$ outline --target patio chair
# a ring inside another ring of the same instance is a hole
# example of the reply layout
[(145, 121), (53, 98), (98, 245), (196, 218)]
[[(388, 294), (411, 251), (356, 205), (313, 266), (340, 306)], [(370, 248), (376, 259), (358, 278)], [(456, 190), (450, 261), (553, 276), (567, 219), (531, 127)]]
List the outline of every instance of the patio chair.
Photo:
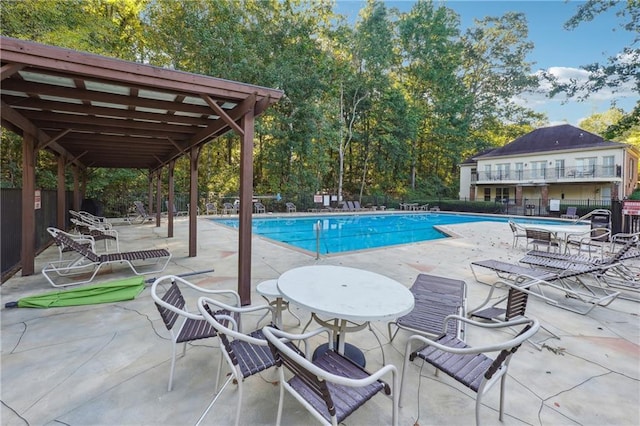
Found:
[[(193, 312), (189, 310), (180, 287), (194, 290), (200, 294), (217, 294), (229, 296), (234, 300), (235, 306), (240, 306), (240, 299), (237, 293), (231, 290), (211, 290), (200, 287), (179, 277), (170, 275), (161, 277), (154, 281), (151, 287), (151, 295), (158, 310), (165, 326), (171, 335), (172, 347), (172, 354), (168, 387), (168, 391), (172, 390), (173, 379), (177, 354), (177, 346), (183, 342), (182, 358), (186, 353), (186, 343), (218, 336), (215, 330), (198, 311)], [(164, 293), (160, 296), (159, 289), (168, 286)], [(219, 370), (222, 365), (222, 358), (220, 358)]]
[[(626, 261), (630, 259), (637, 259), (640, 255), (638, 248), (640, 236), (634, 235), (616, 252), (611, 256), (600, 259), (593, 259), (585, 256), (575, 255), (552, 255), (544, 252), (532, 251), (520, 259), (520, 263), (546, 268), (563, 273), (570, 271), (588, 271), (595, 280), (603, 287), (608, 287), (636, 292), (640, 292), (640, 269), (634, 265), (630, 265)], [(638, 297), (629, 297), (625, 294), (621, 294), (621, 298), (625, 298), (638, 301)]]
[(206, 203), (205, 206), (206, 211), (206, 215), (212, 214), (216, 214), (218, 213), (217, 204), (215, 203)]
[(526, 238), (526, 246), (527, 250), (530, 245), (536, 250), (541, 246), (546, 247), (548, 252), (552, 248), (557, 252), (560, 248), (560, 242), (555, 238), (554, 234), (548, 231), (539, 229), (528, 228), (525, 230)]
[(237, 210), (234, 204), (226, 202), (224, 204), (223, 202), (223, 207), (222, 214), (236, 214), (237, 212)]
[[(72, 217), (70, 220), (74, 226), (79, 235), (82, 235), (86, 237), (90, 237), (95, 241), (103, 241), (105, 252), (109, 252), (110, 251), (111, 242), (115, 242), (115, 250), (116, 252), (120, 251), (119, 246), (119, 241), (118, 232), (114, 229), (108, 229), (97, 227)], [(68, 247), (65, 251), (69, 251)]]
[[(83, 256), (79, 255), (71, 246), (65, 245), (61, 239), (54, 239), (54, 243), (55, 243), (59, 253), (59, 262), (63, 262), (65, 258), (65, 255), (69, 253), (73, 254), (73, 258), (74, 262), (82, 261)], [(77, 234), (73, 234), (58, 230), (62, 234), (63, 234), (68, 238), (83, 246), (95, 251), (95, 239), (89, 235)]]
[(297, 209), (294, 203), (290, 202), (286, 202), (288, 203), (285, 203), (287, 213), (297, 212)]
[[(280, 396), (276, 424), (281, 425), (285, 391), (289, 392), (318, 420), (323, 424), (336, 426), (380, 392), (392, 397), (392, 413), (391, 422), (387, 419), (378, 418), (379, 423), (397, 425), (398, 419), (397, 368), (392, 365), (387, 365), (372, 373), (368, 372), (354, 362), (332, 350), (328, 350), (312, 361), (284, 342), (301, 341), (306, 343), (308, 339), (322, 332), (329, 332), (329, 329), (321, 328), (303, 335), (286, 333), (268, 326), (263, 329), (264, 335), (273, 354), (279, 371), (280, 380)], [(382, 381), (381, 377), (390, 374), (392, 379), (392, 387)], [(288, 381), (285, 377), (285, 368), (293, 375)]]
[[(172, 204), (173, 210), (172, 208), (173, 216), (186, 216), (188, 212), (186, 211), (180, 211), (176, 208), (175, 204)], [(165, 200), (165, 206), (167, 210), (168, 212), (169, 210), (169, 204), (168, 200)]]
[(587, 252), (590, 258), (593, 252), (598, 253), (601, 259), (604, 255), (605, 246), (608, 248), (611, 235), (611, 231), (606, 228), (594, 228), (587, 231), (580, 233), (567, 234), (565, 242), (565, 253), (570, 253), (572, 247), (576, 248), (579, 254), (584, 251)]
[[(215, 329), (221, 342), (220, 347), (223, 357), (227, 362), (230, 368), (230, 376), (218, 391), (218, 385), (221, 368), (218, 374), (215, 385), (215, 396), (198, 420), (197, 425), (202, 422), (228, 384), (234, 381), (238, 383), (238, 401), (235, 424), (239, 424), (242, 405), (243, 383), (245, 379), (275, 366), (275, 361), (261, 330), (257, 329), (248, 333), (243, 333), (241, 325), (242, 315), (266, 310), (271, 313), (273, 322), (275, 320), (273, 307), (266, 305), (262, 305), (247, 307), (240, 307), (228, 305), (222, 302), (206, 297), (199, 297), (197, 304), (198, 309), (207, 322)], [(229, 312), (229, 314), (218, 314), (220, 310)]]
[[(419, 274), (410, 290), (414, 297), (415, 304), (413, 310), (408, 314), (388, 323), (388, 330), (391, 343), (400, 328), (431, 336), (438, 336), (442, 331), (442, 325), (446, 316), (455, 314), (463, 316), (466, 314), (466, 305), (467, 287), (465, 281), (424, 274)], [(464, 330), (455, 328), (463, 323), (451, 322), (448, 332), (460, 337)], [(398, 328), (392, 335), (392, 324)]]
[(568, 206), (570, 207), (567, 207), (566, 213), (561, 215), (560, 217), (564, 219), (579, 219), (579, 217), (577, 214), (577, 207), (573, 206)]
[(580, 269), (570, 269), (556, 272), (548, 270), (544, 270), (517, 265), (497, 260), (472, 261), (471, 268), (474, 276), (479, 283), (494, 285), (483, 281), (477, 275), (476, 267), (485, 268), (495, 273), (503, 282), (507, 286), (514, 286), (519, 290), (540, 299), (554, 306), (584, 315), (588, 313), (597, 306), (607, 306), (621, 294), (617, 291), (611, 291), (599, 285), (588, 284), (581, 277), (587, 275), (601, 274), (603, 269), (599, 266), (583, 264)]
[[(411, 336), (406, 346), (400, 391), (400, 406), (402, 406), (402, 395), (407, 382), (406, 378), (409, 367), (409, 362), (419, 358), (436, 367), (436, 376), (438, 371), (442, 371), (476, 393), (476, 407), (475, 411), (476, 425), (480, 425), (480, 410), (482, 403), (482, 398), (491, 388), (495, 384), (500, 381), (500, 396), (499, 419), (503, 421), (506, 377), (511, 359), (522, 343), (531, 338), (539, 330), (539, 323), (536, 319), (522, 318), (517, 320), (501, 323), (481, 323), (459, 316), (454, 315), (447, 317), (446, 321), (461, 321), (478, 328), (495, 329), (502, 329), (508, 327), (521, 327), (516, 337), (500, 343), (471, 347), (454, 334), (446, 332), (447, 325), (442, 326), (444, 331), (440, 337), (433, 341), (423, 336), (417, 335)], [(419, 349), (411, 351), (414, 341), (423, 344)], [(489, 353), (500, 351), (495, 358), (490, 357)]]
[[(515, 286), (508, 286), (507, 295), (492, 302), (493, 295), (496, 288), (504, 285), (502, 281), (498, 281), (492, 285), (486, 299), (476, 307), (469, 311), (467, 317), (472, 318), (478, 318), (486, 321), (497, 322), (507, 322), (524, 317), (526, 317), (526, 311), (529, 294), (521, 290)], [(560, 337), (541, 325), (553, 338), (560, 339)], [(541, 350), (542, 348), (538, 342), (529, 341), (536, 349)], [(506, 307), (502, 306), (506, 300)]]
[(513, 240), (512, 247), (515, 248), (520, 237), (521, 238), (525, 238), (527, 237), (525, 229), (521, 227), (511, 220), (509, 220), (508, 223), (510, 228), (513, 235)]
[(140, 223), (142, 223), (146, 221), (151, 221), (155, 218), (152, 216), (148, 215), (142, 202), (138, 201), (134, 201), (134, 204), (136, 212), (136, 216), (129, 218), (129, 222), (136, 221)]
[[(42, 273), (52, 286), (59, 287), (82, 284), (91, 282), (103, 266), (118, 263), (126, 263), (136, 275), (159, 272), (165, 269), (172, 256), (166, 249), (156, 249), (125, 252), (108, 253), (99, 255), (90, 247), (79, 243), (62, 231), (53, 227), (48, 227), (48, 231), (58, 246), (68, 247), (83, 257), (81, 260), (66, 260), (51, 262), (44, 266)], [(52, 275), (70, 278), (89, 275), (88, 279), (57, 284), (53, 280)], [(137, 269), (143, 266), (150, 266), (146, 261), (153, 261), (152, 265), (159, 265), (159, 267), (151, 270), (145, 269), (144, 273)], [(136, 265), (141, 261), (144, 265)]]
[(257, 214), (262, 213), (266, 213), (266, 209), (264, 205), (260, 202), (256, 202), (255, 204), (254, 202), (254, 212)]

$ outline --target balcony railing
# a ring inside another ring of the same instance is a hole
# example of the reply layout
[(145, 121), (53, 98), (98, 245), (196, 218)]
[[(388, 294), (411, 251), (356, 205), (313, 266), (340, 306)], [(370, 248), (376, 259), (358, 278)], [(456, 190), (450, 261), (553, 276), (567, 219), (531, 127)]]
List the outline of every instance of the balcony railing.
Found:
[(621, 178), (621, 166), (591, 166), (589, 167), (576, 167), (554, 168), (530, 170), (515, 170), (503, 171), (481, 172), (472, 173), (472, 182), (477, 183), (516, 182), (530, 181), (543, 182), (570, 181), (575, 180), (588, 181)]

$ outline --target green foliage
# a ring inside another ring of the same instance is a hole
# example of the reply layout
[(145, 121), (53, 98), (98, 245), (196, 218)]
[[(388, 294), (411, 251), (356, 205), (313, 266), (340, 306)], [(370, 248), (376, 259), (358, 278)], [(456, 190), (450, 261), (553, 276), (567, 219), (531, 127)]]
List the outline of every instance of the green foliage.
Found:
[[(368, 0), (354, 27), (333, 12), (332, 0), (27, 0), (3, 3), (1, 34), (233, 80), (282, 89), (286, 96), (257, 119), (254, 144), (254, 193), (266, 195), (280, 193), (302, 198), (319, 191), (335, 194), (343, 189), (351, 199), (386, 194), (398, 197), (456, 197), (458, 182), (458, 165), (463, 159), (486, 148), (501, 145), (530, 130), (540, 117), (511, 103), (514, 97), (532, 87), (530, 64), (524, 59), (531, 49), (525, 17), (514, 13), (482, 19), (461, 35), (459, 18), (452, 10), (429, 1), (419, 0), (407, 14), (389, 9), (381, 0)], [(238, 194), (240, 149), (239, 137), (229, 134), (204, 146), (200, 154), (198, 193)], [(144, 194), (149, 189), (146, 171), (89, 170), (86, 196), (101, 199), (129, 192)], [(21, 153), (19, 140), (2, 133), (2, 185), (18, 185)], [(57, 159), (39, 154), (38, 183), (49, 188), (57, 182)], [(176, 192), (188, 192), (189, 159), (181, 158), (175, 168)], [(167, 186), (167, 172), (163, 171), (163, 186)]]

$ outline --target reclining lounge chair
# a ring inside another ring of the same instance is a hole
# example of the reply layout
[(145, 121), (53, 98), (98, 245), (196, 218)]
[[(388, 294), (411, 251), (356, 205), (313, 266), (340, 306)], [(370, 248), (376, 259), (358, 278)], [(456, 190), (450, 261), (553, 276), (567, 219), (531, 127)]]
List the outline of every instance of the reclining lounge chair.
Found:
[[(159, 272), (165, 269), (172, 256), (166, 249), (157, 249), (126, 252), (110, 253), (97, 255), (91, 246), (84, 245), (71, 238), (65, 232), (53, 227), (46, 229), (52, 236), (57, 245), (71, 249), (83, 257), (79, 260), (62, 260), (51, 262), (43, 268), (42, 273), (52, 286), (59, 287), (82, 284), (91, 282), (103, 266), (115, 263), (126, 263), (136, 275)], [(72, 278), (81, 275), (85, 275), (80, 280), (56, 284), (51, 275)], [(149, 266), (158, 264), (158, 268), (146, 269), (143, 273), (137, 269), (141, 266)], [(153, 263), (144, 265), (134, 265), (134, 263), (153, 261)], [(89, 277), (83, 280), (87, 274)]]
[(475, 268), (479, 267), (488, 269), (496, 273), (506, 286), (513, 287), (534, 297), (543, 299), (549, 304), (584, 315), (588, 313), (597, 306), (607, 306), (621, 293), (595, 285), (585, 283), (581, 276), (596, 272), (600, 273), (602, 268), (598, 266), (592, 266), (586, 265), (582, 270), (568, 270), (556, 272), (526, 267), (497, 260), (486, 260), (471, 262), (471, 269), (477, 281), (481, 283), (492, 285), (479, 279)]

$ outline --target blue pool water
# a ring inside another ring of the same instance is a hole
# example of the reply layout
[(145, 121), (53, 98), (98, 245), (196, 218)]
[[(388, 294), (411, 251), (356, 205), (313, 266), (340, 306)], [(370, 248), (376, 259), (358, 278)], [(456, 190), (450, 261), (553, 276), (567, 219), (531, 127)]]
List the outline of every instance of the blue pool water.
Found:
[[(466, 223), (482, 221), (501, 222), (506, 223), (510, 218), (467, 214), (433, 213), (414, 214), (350, 215), (326, 215), (303, 217), (279, 217), (252, 219), (252, 232), (263, 237), (294, 246), (315, 253), (317, 248), (317, 239), (316, 228), (319, 222), (320, 229), (319, 250), (321, 254), (337, 253), (390, 246), (446, 238), (447, 235), (437, 230), (433, 226)], [(559, 221), (519, 218), (513, 221), (520, 223), (565, 223)], [(238, 229), (239, 220), (235, 219), (211, 219), (215, 222)]]

